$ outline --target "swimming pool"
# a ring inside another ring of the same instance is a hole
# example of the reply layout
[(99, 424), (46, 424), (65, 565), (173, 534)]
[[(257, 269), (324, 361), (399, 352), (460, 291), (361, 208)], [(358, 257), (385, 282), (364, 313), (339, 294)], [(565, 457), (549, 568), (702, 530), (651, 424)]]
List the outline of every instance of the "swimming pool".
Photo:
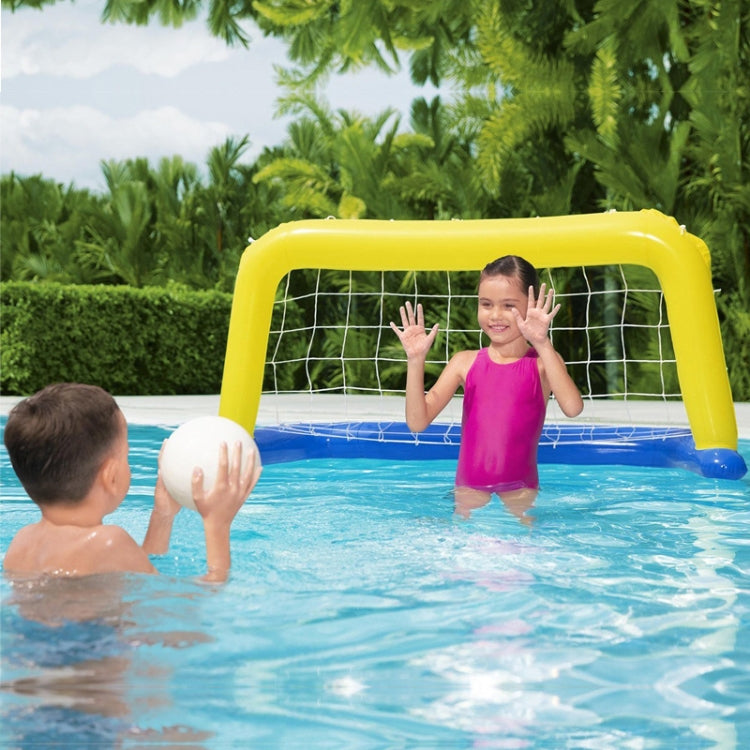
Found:
[[(703, 478), (682, 470), (633, 467), (540, 465), (542, 486), (531, 528), (520, 523), (495, 501), (464, 522), (453, 517), (450, 491), (456, 464), (450, 460), (408, 462), (322, 459), (266, 466), (260, 483), (233, 526), (233, 577), (224, 587), (205, 587), (190, 579), (205, 570), (199, 516), (183, 510), (176, 521), (171, 552), (156, 561), (163, 577), (105, 577), (14, 587), (2, 580), (2, 721), (6, 748), (38, 744), (101, 747), (187, 746), (202, 748), (379, 748), (383, 747), (596, 748), (750, 748), (750, 482)], [(141, 540), (147, 526), (159, 444), (168, 431), (154, 427), (131, 427), (132, 488), (127, 502), (111, 518)], [(38, 516), (13, 477), (3, 450), (1, 550), (16, 530)], [(739, 451), (750, 460), (750, 441), (742, 440)]]

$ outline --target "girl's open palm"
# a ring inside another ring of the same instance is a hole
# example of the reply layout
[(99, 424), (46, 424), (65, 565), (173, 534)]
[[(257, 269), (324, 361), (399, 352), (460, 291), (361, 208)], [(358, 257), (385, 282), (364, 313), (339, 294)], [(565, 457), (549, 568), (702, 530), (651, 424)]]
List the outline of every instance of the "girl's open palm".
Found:
[(552, 289), (546, 290), (546, 284), (541, 284), (539, 298), (535, 299), (533, 287), (529, 287), (527, 312), (524, 320), (517, 308), (513, 308), (513, 313), (516, 319), (520, 332), (530, 344), (543, 343), (547, 338), (551, 322), (561, 307), (559, 303), (552, 307), (554, 293)]
[(436, 324), (427, 332), (424, 325), (424, 317), (422, 305), (417, 304), (416, 315), (410, 302), (406, 302), (404, 306), (399, 307), (403, 330), (394, 323), (389, 324), (399, 338), (408, 358), (415, 358), (424, 357), (433, 343), (438, 331), (438, 324)]

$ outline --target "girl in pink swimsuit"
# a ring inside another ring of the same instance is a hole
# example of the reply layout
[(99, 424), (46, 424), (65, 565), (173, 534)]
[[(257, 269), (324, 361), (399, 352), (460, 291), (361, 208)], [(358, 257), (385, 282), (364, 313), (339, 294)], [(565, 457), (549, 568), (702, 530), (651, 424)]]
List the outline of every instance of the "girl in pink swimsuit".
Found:
[(520, 257), (508, 255), (488, 264), (481, 272), (478, 291), (478, 323), (490, 342), (485, 349), (459, 352), (453, 356), (429, 392), (424, 391), (424, 372), (426, 356), (437, 334), (438, 324), (426, 331), (421, 303), (417, 305), (416, 314), (409, 302), (400, 308), (402, 328), (391, 323), (407, 354), (406, 422), (415, 433), (424, 430), (446, 406), (459, 387), (464, 388), (462, 434), (456, 477), (455, 500), (457, 513), (467, 518), (472, 510), (485, 505), (493, 493), (498, 494), (508, 508), (524, 522), (538, 492), (537, 451), (549, 395), (553, 393), (564, 414), (572, 418), (581, 412), (583, 403), (578, 389), (568, 374), (564, 361), (553, 347), (548, 335), (550, 324), (561, 305), (552, 306), (553, 291), (540, 284), (533, 266)]

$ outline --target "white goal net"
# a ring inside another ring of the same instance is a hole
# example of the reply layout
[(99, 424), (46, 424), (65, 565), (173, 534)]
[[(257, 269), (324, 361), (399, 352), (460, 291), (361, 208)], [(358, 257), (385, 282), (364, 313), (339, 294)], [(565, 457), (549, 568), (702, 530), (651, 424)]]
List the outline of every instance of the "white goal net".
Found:
[[(403, 418), (403, 400), (406, 372), (405, 354), (389, 323), (400, 323), (399, 308), (406, 301), (423, 304), (427, 328), (438, 322), (440, 331), (426, 363), (425, 388), (429, 388), (452, 355), (463, 349), (476, 349), (486, 345), (476, 320), (478, 272), (409, 272), (379, 271), (363, 272), (308, 269), (288, 272), (277, 290), (267, 351), (261, 402), (261, 422), (287, 425), (291, 429), (313, 430), (318, 422), (347, 422), (365, 420), (390, 424)], [(566, 420), (551, 399), (543, 442), (584, 441), (588, 423), (605, 421), (616, 406), (618, 429), (611, 437), (628, 441), (635, 434), (628, 426), (647, 422), (677, 424), (690, 434), (683, 410), (663, 293), (653, 272), (641, 266), (614, 266), (540, 269), (540, 279), (553, 288), (561, 309), (553, 322), (551, 337), (587, 403), (582, 420)], [(435, 422), (444, 425), (440, 440), (457, 442), (460, 419), (460, 393)], [(420, 440), (405, 430), (388, 432), (375, 428), (370, 439)], [(554, 428), (561, 421), (566, 429)]]

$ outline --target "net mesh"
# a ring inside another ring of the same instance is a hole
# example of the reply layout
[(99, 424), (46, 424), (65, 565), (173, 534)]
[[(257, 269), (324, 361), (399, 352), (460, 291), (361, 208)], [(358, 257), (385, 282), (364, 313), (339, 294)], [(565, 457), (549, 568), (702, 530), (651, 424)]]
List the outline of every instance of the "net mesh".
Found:
[[(407, 364), (402, 346), (390, 327), (390, 321), (400, 322), (399, 308), (406, 300), (424, 305), (426, 327), (438, 322), (440, 331), (425, 364), (425, 386), (428, 390), (453, 354), (464, 349), (475, 349), (488, 345), (476, 322), (478, 272), (347, 272), (316, 269), (290, 271), (277, 289), (264, 374), (263, 396), (291, 395), (296, 406), (293, 417), (278, 412), (274, 420), (282, 424), (315, 422), (315, 408), (306, 420), (298, 407), (313, 397), (344, 396), (342, 418), (357, 412), (353, 405), (367, 402), (372, 416), (387, 424), (403, 418), (403, 401)], [(663, 292), (654, 273), (644, 267), (619, 265), (576, 268), (560, 267), (540, 270), (540, 279), (553, 288), (561, 309), (553, 321), (550, 336), (584, 398), (587, 413), (596, 403), (647, 404), (646, 412), (654, 413), (652, 406), (681, 400)], [(594, 440), (584, 419), (559, 426), (564, 417), (551, 398), (543, 441)], [(460, 394), (436, 421), (446, 425), (442, 440), (459, 440), (453, 428), (460, 419)], [(374, 435), (372, 439), (420, 440), (405, 429), (402, 436)], [(622, 424), (612, 439), (630, 439), (634, 433)], [(659, 411), (658, 424), (664, 425), (665, 411)], [(685, 421), (679, 408), (676, 421)]]

